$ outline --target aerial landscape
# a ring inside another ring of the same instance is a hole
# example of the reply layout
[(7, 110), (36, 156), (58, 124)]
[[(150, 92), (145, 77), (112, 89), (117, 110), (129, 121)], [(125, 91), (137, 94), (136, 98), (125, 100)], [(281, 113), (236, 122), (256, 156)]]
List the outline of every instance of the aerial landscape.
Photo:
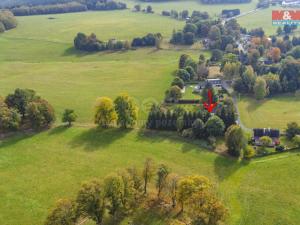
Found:
[(300, 31), (298, 25), (300, 18), (300, 1), (258, 0), (0, 0), (0, 225), (300, 225), (300, 105)]

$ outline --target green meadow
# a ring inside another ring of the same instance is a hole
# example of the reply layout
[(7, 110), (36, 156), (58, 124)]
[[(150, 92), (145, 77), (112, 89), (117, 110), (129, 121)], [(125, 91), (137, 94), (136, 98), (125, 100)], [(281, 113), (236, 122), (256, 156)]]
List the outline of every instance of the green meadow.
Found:
[(260, 101), (254, 99), (249, 97), (243, 97), (239, 100), (238, 105), (239, 111), (241, 115), (241, 119), (246, 126), (251, 128), (260, 127), (267, 127), (285, 129), (288, 122), (300, 121), (300, 100), (299, 96), (289, 95), (273, 97), (271, 99), (267, 99)]
[[(96, 33), (101, 40), (113, 38), (130, 40), (137, 36), (142, 36), (150, 32), (161, 32), (166, 39), (170, 37), (172, 30), (183, 27), (183, 22), (155, 15), (127, 11), (74, 13), (61, 15), (51, 15), (55, 20), (49, 20), (47, 15), (41, 16), (18, 17), (19, 24), (16, 29), (0, 35), (0, 95), (4, 96), (17, 88), (32, 88), (54, 106), (57, 117), (57, 123), (51, 130), (32, 135), (19, 135), (0, 142), (0, 225), (41, 225), (57, 199), (65, 197), (74, 197), (81, 183), (94, 177), (102, 178), (112, 172), (133, 165), (141, 167), (146, 157), (151, 157), (158, 163), (164, 163), (170, 166), (172, 170), (180, 174), (202, 174), (213, 180), (230, 211), (230, 219), (228, 224), (235, 225), (297, 225), (300, 220), (300, 183), (298, 177), (300, 170), (300, 161), (299, 152), (287, 153), (253, 160), (249, 162), (240, 162), (221, 156), (206, 149), (202, 142), (183, 140), (176, 133), (154, 132), (145, 132), (139, 129), (125, 131), (117, 129), (99, 130), (93, 127), (93, 106), (96, 98), (100, 96), (116, 97), (120, 92), (127, 92), (134, 97), (140, 108), (139, 120), (145, 119), (148, 105), (153, 102), (161, 102), (172, 79), (172, 73), (178, 65), (178, 58), (184, 52), (196, 58), (201, 54), (199, 50), (186, 49), (182, 50), (171, 49), (157, 50), (150, 48), (129, 51), (88, 54), (76, 52), (72, 47), (73, 39), (77, 32)], [(238, 102), (243, 122), (250, 127), (255, 125), (266, 126), (270, 124), (282, 128), (291, 120), (299, 121), (300, 116), (293, 111), (299, 107), (299, 98), (288, 96), (258, 103), (250, 98), (243, 98)], [(224, 7), (202, 5), (196, 2), (178, 1), (179, 2), (151, 4), (156, 11), (167, 9), (197, 9), (202, 11), (209, 10), (210, 14), (218, 13)], [(78, 121), (72, 129), (59, 126), (62, 112), (66, 108), (73, 108), (79, 116)], [(152, 218), (141, 219), (138, 224), (151, 225), (164, 224), (162, 218)], [(226, 8), (239, 7), (244, 11), (250, 10), (257, 4), (253, 2), (248, 4), (236, 5), (226, 5)], [(131, 6), (137, 2), (130, 2)]]

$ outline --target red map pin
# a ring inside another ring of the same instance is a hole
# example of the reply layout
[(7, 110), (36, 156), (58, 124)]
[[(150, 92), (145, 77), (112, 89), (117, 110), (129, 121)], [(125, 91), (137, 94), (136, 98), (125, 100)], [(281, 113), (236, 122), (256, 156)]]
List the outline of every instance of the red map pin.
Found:
[(212, 92), (209, 88), (208, 93), (208, 101), (203, 103), (204, 108), (206, 108), (209, 113), (211, 113), (215, 107), (216, 107), (218, 103), (216, 102), (217, 103), (213, 103), (212, 94)]

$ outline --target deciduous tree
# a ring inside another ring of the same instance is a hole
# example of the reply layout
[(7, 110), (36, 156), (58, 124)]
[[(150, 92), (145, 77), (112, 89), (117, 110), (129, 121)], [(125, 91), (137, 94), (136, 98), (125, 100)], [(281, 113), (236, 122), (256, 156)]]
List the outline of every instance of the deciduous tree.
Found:
[(114, 104), (115, 102), (115, 109), (117, 113), (118, 116), (117, 121), (118, 125), (122, 128), (133, 127), (136, 122), (138, 115), (138, 108), (131, 97), (129, 97), (129, 95), (125, 93), (120, 95), (115, 99)]
[(225, 134), (225, 139), (227, 148), (230, 155), (238, 157), (241, 156), (242, 152), (242, 150), (246, 147), (247, 141), (245, 137), (244, 133), (241, 127), (237, 125), (231, 125), (227, 130)]
[(48, 216), (44, 224), (47, 225), (75, 225), (77, 220), (77, 215), (76, 204), (72, 201), (68, 199), (61, 199), (57, 201), (56, 205), (52, 210)]
[(78, 210), (81, 215), (85, 216), (90, 218), (96, 222), (96, 224), (101, 224), (103, 219), (103, 216), (105, 211), (105, 207), (104, 194), (101, 186), (101, 182), (95, 179), (88, 182), (83, 183), (77, 195), (76, 202), (78, 206)]
[(106, 97), (101, 97), (96, 100), (95, 110), (95, 114), (94, 118), (95, 124), (96, 124), (104, 128), (106, 128), (116, 121), (117, 117), (117, 116), (113, 102), (110, 98)]

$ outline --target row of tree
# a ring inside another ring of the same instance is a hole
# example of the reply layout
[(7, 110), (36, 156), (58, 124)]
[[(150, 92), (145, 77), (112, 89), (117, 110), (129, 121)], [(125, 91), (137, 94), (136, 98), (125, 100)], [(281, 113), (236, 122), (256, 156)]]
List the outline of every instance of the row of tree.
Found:
[(2, 33), (6, 31), (11, 29), (16, 28), (17, 24), (17, 21), (13, 14), (12, 15), (11, 11), (5, 10), (0, 10), (0, 33)]
[(104, 42), (100, 40), (97, 39), (96, 35), (92, 33), (92, 34), (88, 36), (83, 33), (78, 33), (74, 40), (74, 47), (78, 50), (92, 52), (98, 51), (113, 50), (123, 50), (123, 49), (127, 50), (131, 48), (131, 44), (127, 41), (122, 41), (114, 39), (110, 39), (108, 42)]
[(141, 37), (134, 38), (131, 43), (132, 47), (140, 47), (153, 46), (157, 46), (157, 48), (160, 48), (161, 43), (163, 39), (162, 35), (160, 33), (152, 34), (154, 33), (149, 33), (145, 36), (140, 38)]
[(163, 39), (162, 35), (160, 33), (154, 34), (150, 33), (145, 36), (141, 38), (134, 38), (131, 44), (129, 41), (124, 41), (113, 39), (111, 39), (107, 42), (106, 42), (99, 40), (95, 34), (87, 35), (83, 33), (78, 33), (76, 37), (74, 39), (74, 47), (79, 50), (84, 51), (93, 52), (97, 51), (114, 50), (128, 50), (132, 47), (137, 48), (135, 47), (139, 47), (156, 46), (160, 50)]
[(44, 99), (36, 95), (35, 91), (27, 89), (16, 89), (14, 93), (9, 95), (4, 99), (0, 97), (0, 132), (8, 132), (15, 131), (21, 129), (31, 129), (38, 130), (48, 128), (55, 120), (55, 116), (53, 107)]
[(50, 212), (45, 222), (45, 225), (75, 225), (81, 218), (88, 218), (92, 220), (97, 224), (115, 224), (123, 218), (130, 215), (134, 215), (137, 210), (142, 209), (145, 211), (159, 209), (162, 215), (173, 212), (173, 215), (180, 213), (184, 213), (187, 218), (178, 220), (176, 215), (170, 218), (170, 223), (179, 222), (185, 222), (189, 220), (194, 224), (203, 224), (212, 225), (223, 224), (228, 217), (228, 211), (222, 202), (218, 199), (215, 188), (212, 183), (207, 177), (195, 175), (182, 177), (175, 173), (172, 173), (169, 167), (163, 164), (156, 166), (152, 159), (148, 158), (145, 162), (142, 170), (132, 167), (107, 176), (103, 181), (96, 179), (83, 183), (74, 200), (66, 199), (59, 200), (56, 205)]
[(11, 10), (15, 16), (41, 15), (42, 14), (53, 14), (64, 13), (77, 12), (91, 10), (118, 10), (125, 9), (127, 8), (126, 4), (121, 2), (117, 2), (113, 0), (97, 0), (93, 1), (90, 0), (86, 1), (75, 1), (57, 4), (43, 5), (34, 5), (36, 6), (25, 5), (17, 7), (11, 8)]
[(202, 3), (207, 4), (230, 4), (228, 3), (232, 4), (247, 3), (251, 2), (251, 0), (201, 0)]
[[(173, 110), (166, 109), (163, 107), (156, 105), (152, 106), (148, 116), (147, 125), (147, 129), (170, 130), (176, 130), (181, 133), (185, 130), (189, 131), (192, 137), (198, 138), (202, 138), (212, 136), (217, 137), (223, 135), (225, 130), (232, 125), (236, 123), (236, 111), (233, 102), (230, 98), (228, 98), (221, 102), (220, 102), (215, 112), (215, 116), (213, 117), (204, 109), (199, 107), (196, 111), (187, 111), (181, 107), (177, 107)], [(204, 97), (204, 102), (207, 98), (207, 89), (204, 89), (203, 93)], [(216, 102), (218, 97), (214, 96), (212, 101)]]

